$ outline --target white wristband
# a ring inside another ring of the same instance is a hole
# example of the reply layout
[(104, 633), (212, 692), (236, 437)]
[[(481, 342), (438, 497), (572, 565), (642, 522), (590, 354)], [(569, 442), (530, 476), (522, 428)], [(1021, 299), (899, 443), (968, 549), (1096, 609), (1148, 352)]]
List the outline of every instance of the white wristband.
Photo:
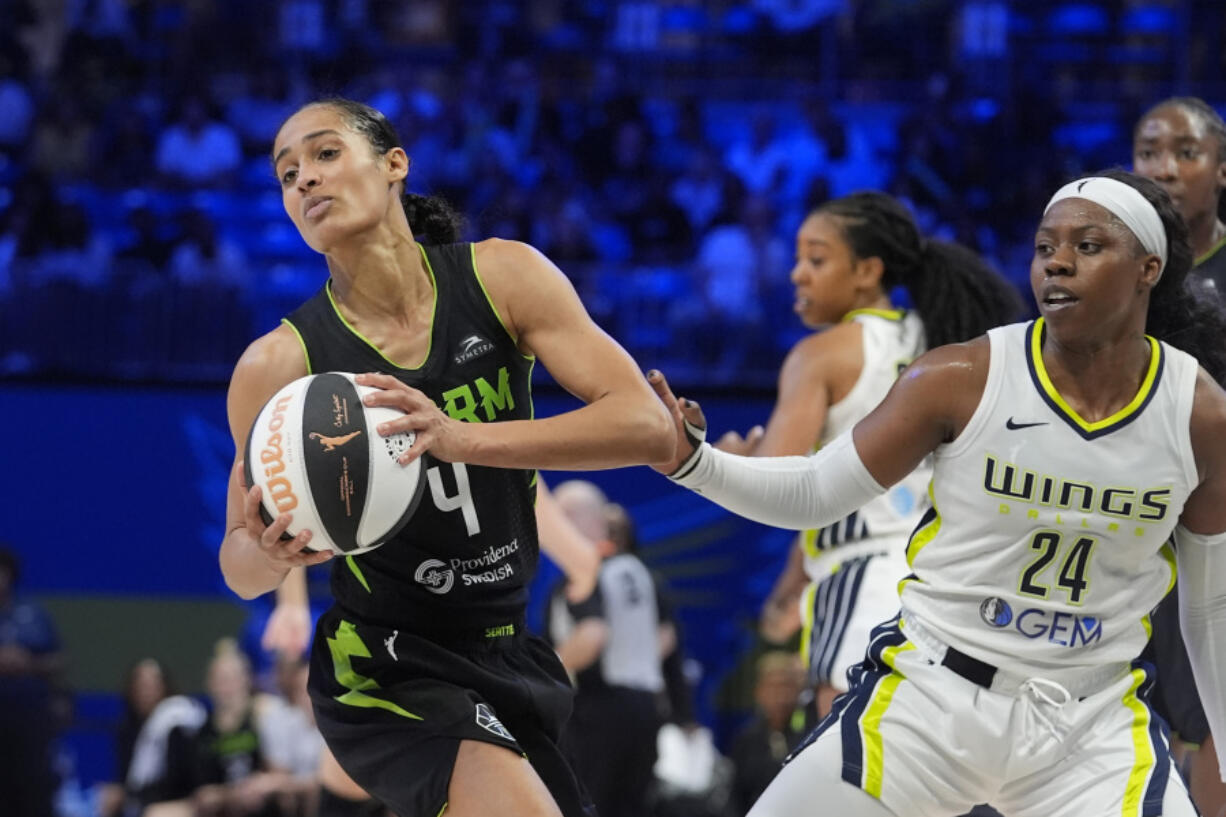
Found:
[(767, 457), (748, 457), (725, 453), (703, 443), (670, 478), (741, 516), (776, 527), (800, 530), (821, 527), (843, 518), (885, 491), (860, 460), (849, 430), (811, 456)]

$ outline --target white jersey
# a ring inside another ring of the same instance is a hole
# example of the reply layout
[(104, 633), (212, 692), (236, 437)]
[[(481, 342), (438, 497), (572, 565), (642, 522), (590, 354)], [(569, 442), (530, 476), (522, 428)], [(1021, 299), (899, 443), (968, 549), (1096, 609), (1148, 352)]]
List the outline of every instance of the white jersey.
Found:
[[(845, 559), (871, 552), (898, 551), (900, 562), (904, 541), (917, 525), (928, 505), (926, 493), (931, 473), (930, 459), (887, 492), (846, 517), (821, 529), (805, 531), (802, 535), (806, 574), (815, 582), (825, 578)], [(818, 446), (826, 444), (851, 428), (882, 401), (904, 367), (926, 350), (923, 324), (916, 313), (902, 310), (865, 309), (852, 311), (844, 319), (860, 323), (863, 342), (863, 364), (859, 377), (847, 395), (829, 408)]]
[(1175, 583), (1175, 557), (1168, 540), (1198, 479), (1188, 431), (1199, 364), (1190, 356), (1151, 338), (1151, 364), (1135, 399), (1111, 417), (1091, 423), (1081, 419), (1055, 389), (1042, 363), (1043, 320), (990, 330), (990, 366), (981, 402), (959, 437), (936, 450), (932, 508), (907, 545), (907, 558), (914, 575), (902, 582), (903, 630), (911, 616), (942, 640), (977, 659), (1016, 672), (1077, 670), (1136, 659), (1150, 636), (1149, 614)]

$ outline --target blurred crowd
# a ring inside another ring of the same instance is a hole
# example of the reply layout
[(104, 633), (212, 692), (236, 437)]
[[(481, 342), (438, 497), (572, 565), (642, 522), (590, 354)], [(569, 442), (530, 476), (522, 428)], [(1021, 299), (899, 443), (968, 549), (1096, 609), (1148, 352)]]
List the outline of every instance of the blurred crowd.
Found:
[(285, 0), (256, 4), (225, 0), (12, 0), (0, 38), (0, 357), (0, 374), (183, 382), (224, 380), (242, 348), (323, 283), (325, 268), (285, 218), (269, 160), (269, 144), (283, 119), (308, 100), (338, 93), (369, 102), (392, 118), (411, 158), (410, 189), (445, 196), (468, 218), (468, 235), (530, 241), (568, 273), (596, 319), (646, 365), (666, 366), (680, 383), (767, 386), (801, 327), (790, 318), (792, 233), (810, 205), (861, 188), (887, 189), (913, 206), (926, 233), (958, 239), (982, 251), (1015, 280), (1023, 281), (1033, 216), (1044, 192), (1077, 170), (1128, 162), (1128, 127), (1142, 107), (1169, 92), (1171, 82), (1222, 76), (1224, 22), (1214, 2), (1006, 2), (1002, 0), (659, 0), (488, 0), (469, 4), (436, 0)]

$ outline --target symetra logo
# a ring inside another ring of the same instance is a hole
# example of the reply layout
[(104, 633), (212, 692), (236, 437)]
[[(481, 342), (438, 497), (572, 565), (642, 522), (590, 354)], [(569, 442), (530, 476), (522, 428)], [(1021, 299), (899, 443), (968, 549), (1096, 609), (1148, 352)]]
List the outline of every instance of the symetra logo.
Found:
[(462, 340), (453, 359), (457, 365), (465, 363), (480, 357), (494, 350), (494, 344), (481, 336), (475, 334), (467, 337)]
[(428, 559), (420, 564), (414, 575), (415, 580), (424, 586), (426, 590), (439, 595), (446, 594), (454, 585), (454, 574), (445, 563), (434, 559)]
[(1061, 611), (1048, 611), (1037, 608), (1027, 608), (1014, 615), (1010, 606), (1005, 600), (998, 597), (988, 597), (982, 602), (979, 609), (981, 618), (989, 626), (1000, 629), (1008, 628), (1031, 640), (1041, 639), (1058, 646), (1073, 648), (1087, 646), (1102, 639), (1103, 633), (1103, 621), (1096, 617)]

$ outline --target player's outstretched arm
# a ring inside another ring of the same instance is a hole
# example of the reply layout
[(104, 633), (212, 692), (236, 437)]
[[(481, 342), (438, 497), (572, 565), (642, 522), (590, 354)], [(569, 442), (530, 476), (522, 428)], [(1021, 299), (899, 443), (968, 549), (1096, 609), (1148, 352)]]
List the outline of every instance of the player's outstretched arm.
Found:
[(1219, 770), (1222, 780), (1226, 782), (1226, 394), (1201, 370), (1191, 420), (1192, 445), (1201, 482), (1185, 504), (1176, 533), (1181, 626), (1197, 687), (1218, 755)]
[(386, 389), (366, 399), (370, 405), (391, 405), (407, 412), (405, 417), (387, 423), (385, 434), (411, 430), (419, 435), (411, 454), (427, 450), (441, 460), (496, 467), (577, 470), (611, 468), (662, 461), (671, 455), (672, 439), (667, 417), (629, 354), (591, 320), (566, 276), (543, 255), (524, 243), (491, 239), (475, 244), (474, 255), (477, 271), (503, 323), (523, 354), (536, 356), (561, 386), (587, 404), (581, 408), (548, 418), (483, 424), (459, 422), (446, 416), (421, 395), (388, 377), (364, 376), (358, 382)]
[(260, 500), (259, 488), (246, 485), (242, 460), (248, 434), (261, 408), (281, 387), (308, 373), (300, 345), (290, 330), (282, 326), (251, 344), (240, 359), (232, 376), (227, 397), (227, 413), (236, 451), (227, 494), (226, 533), (221, 546), (219, 560), (227, 585), (241, 597), (250, 599), (276, 588), (292, 567), (314, 564), (330, 559), (331, 551), (318, 553), (305, 549), (312, 535), (307, 530), (288, 540), (281, 539), (292, 519), (289, 514), (282, 514), (266, 526), (259, 512)]
[(718, 451), (707, 444), (693, 445), (684, 426), (705, 426), (698, 406), (691, 401), (680, 402), (673, 396), (663, 376), (653, 372), (651, 382), (673, 417), (678, 449), (673, 461), (653, 467), (735, 513), (766, 524), (793, 529), (815, 528), (828, 524), (857, 509), (911, 472), (936, 446), (953, 440), (970, 419), (982, 395), (990, 357), (986, 339), (943, 347), (927, 353), (905, 370), (882, 403), (852, 429), (811, 456), (749, 458)]

